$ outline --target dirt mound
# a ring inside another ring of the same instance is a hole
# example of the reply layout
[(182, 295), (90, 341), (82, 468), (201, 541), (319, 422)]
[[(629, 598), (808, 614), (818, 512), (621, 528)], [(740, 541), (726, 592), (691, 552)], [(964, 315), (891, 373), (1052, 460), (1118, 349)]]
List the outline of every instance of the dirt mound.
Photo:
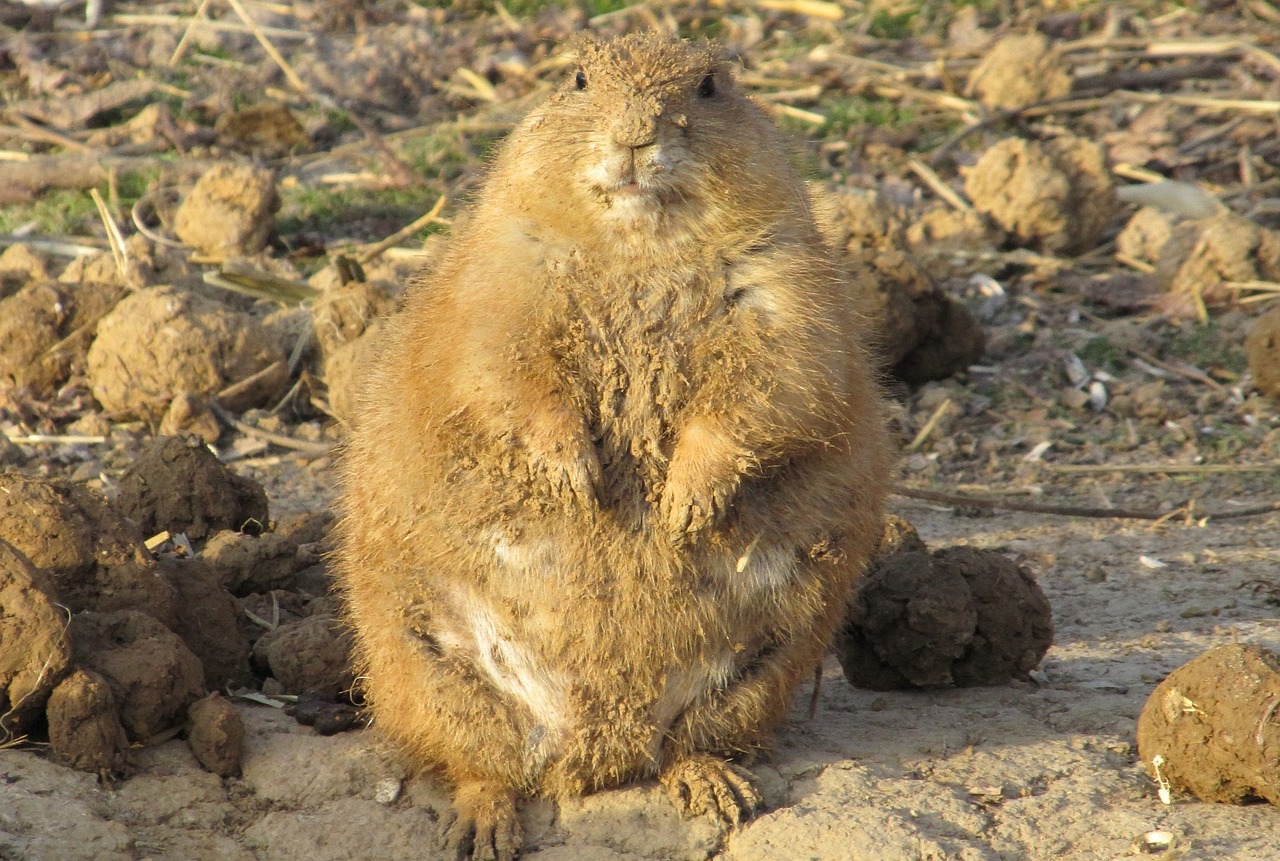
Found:
[(176, 396), (183, 393), (208, 397), (285, 359), (284, 353), (256, 318), (190, 292), (160, 285), (139, 291), (126, 298), (98, 323), (97, 336), (88, 352), (87, 364), (95, 398), (108, 410), (158, 421)]
[(6, 541), (0, 538), (0, 745), (24, 735), (43, 710), (52, 690), (69, 668), (71, 652), (66, 636), (67, 616), (40, 585), (41, 576), (27, 558)]
[(47, 716), (50, 745), (56, 759), (75, 768), (104, 775), (116, 775), (125, 771), (129, 740), (120, 720), (120, 705), (111, 685), (101, 674), (77, 667), (54, 691), (48, 702)]
[(176, 214), (175, 231), (181, 240), (204, 254), (214, 257), (246, 256), (260, 252), (265, 246), (274, 226), (274, 214), (281, 204), (276, 192), (274, 173), (262, 168), (224, 163), (216, 165), (203, 174), (179, 207)]
[(1174, 309), (1187, 313), (1204, 304), (1218, 303), (1234, 298), (1235, 294), (1230, 285), (1259, 281), (1268, 282), (1280, 280), (1280, 231), (1268, 230), (1237, 214), (1226, 212), (1210, 218), (1184, 221), (1173, 226), (1156, 262), (1155, 275), (1162, 289), (1183, 301)]
[(186, 534), (191, 539), (200, 540), (221, 529), (242, 530), (248, 527), (260, 531), (265, 530), (268, 520), (268, 502), (261, 486), (232, 472), (195, 436), (157, 437), (122, 477), (117, 502), (120, 508), (149, 534), (167, 531)]
[(76, 286), (48, 281), (31, 281), (0, 302), (0, 340), (5, 346), (0, 353), (0, 387), (26, 387), (38, 396), (50, 396), (75, 371), (83, 371), (89, 346), (95, 336), (97, 324), (126, 294), (125, 287), (114, 283), (88, 282)]
[(996, 42), (970, 74), (967, 85), (967, 93), (978, 98), (986, 107), (994, 109), (1012, 109), (1039, 102), (1063, 97), (1069, 93), (1072, 85), (1070, 71), (1060, 52), (1054, 50), (1049, 40), (1040, 33), (1008, 35)]
[(831, 246), (843, 252), (841, 261), (855, 289), (864, 297), (867, 311), (878, 320), (876, 346), (887, 368), (901, 380), (913, 384), (944, 378), (980, 360), (985, 347), (985, 335), (979, 322), (963, 305), (947, 295), (919, 264), (909, 251), (904, 220), (873, 193), (843, 190), (819, 197), (817, 202), (825, 208), (823, 227)]
[(1241, 803), (1262, 799), (1280, 805), (1280, 720), (1275, 719), (1280, 699), (1280, 654), (1258, 646), (1232, 644), (1213, 649), (1177, 669), (1156, 687), (1143, 709), (1137, 728), (1139, 753), (1153, 777), (1190, 792), (1205, 801)]
[(231, 703), (216, 691), (192, 704), (188, 711), (188, 744), (198, 761), (208, 770), (222, 777), (237, 776), (240, 772), (244, 749), (244, 725), (239, 713)]
[(143, 545), (143, 536), (135, 524), (115, 510), (100, 493), (68, 481), (30, 479), (13, 474), (0, 474), (0, 533), (41, 572), (55, 598), (74, 612), (85, 610), (105, 611), (125, 609), (144, 611), (163, 624), (174, 624), (177, 616), (177, 594), (171, 585), (156, 574), (155, 564)]
[(1066, 135), (1041, 143), (1015, 138), (1004, 139), (985, 151), (974, 166), (962, 170), (966, 192), (978, 210), (991, 216), (1000, 227), (1012, 234), (1019, 242), (1052, 254), (1078, 254), (1094, 248), (1119, 207), (1103, 150), (1096, 143)]
[[(1047, 600), (1028, 572), (998, 553), (967, 547), (952, 547), (930, 553), (910, 549), (884, 557), (858, 586), (845, 628), (838, 637), (836, 649), (847, 678), (855, 685), (879, 690), (949, 685), (972, 686), (1001, 684), (1013, 678), (1024, 678), (1039, 662), (1052, 643), (1053, 624)], [(902, 547), (915, 545), (908, 537)]]

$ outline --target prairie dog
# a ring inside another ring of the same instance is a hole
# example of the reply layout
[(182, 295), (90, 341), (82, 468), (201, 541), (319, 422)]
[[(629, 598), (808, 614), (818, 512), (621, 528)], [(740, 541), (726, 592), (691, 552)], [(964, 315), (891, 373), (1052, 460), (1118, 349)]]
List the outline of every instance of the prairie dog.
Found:
[(515, 805), (523, 794), (571, 795), (656, 774), (685, 814), (711, 814), (734, 826), (761, 806), (752, 777), (728, 759), (762, 748), (785, 713), (790, 693), (823, 656), (853, 583), (879, 540), (890, 455), (866, 343), (865, 324), (815, 225), (805, 189), (770, 118), (741, 93), (716, 50), (650, 33), (606, 40), (579, 39), (577, 68), (505, 140), (467, 224), (389, 322), (380, 357), (370, 371), (343, 463), (342, 521), (337, 565), (375, 725), (413, 759), (447, 777), (454, 790), (454, 814), (442, 825), (446, 842), (459, 857), (513, 859), (523, 842)]

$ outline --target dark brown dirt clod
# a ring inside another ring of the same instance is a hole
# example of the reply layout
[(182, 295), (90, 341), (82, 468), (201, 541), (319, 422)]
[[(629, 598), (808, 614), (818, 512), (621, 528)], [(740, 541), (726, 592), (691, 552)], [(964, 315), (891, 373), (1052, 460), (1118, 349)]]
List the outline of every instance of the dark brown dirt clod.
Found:
[(1280, 308), (1275, 308), (1254, 322), (1246, 339), (1246, 354), (1255, 385), (1263, 394), (1274, 399), (1280, 399)]
[(172, 587), (156, 574), (155, 564), (143, 545), (143, 533), (96, 491), (75, 483), (58, 480), (27, 478), (13, 474), (0, 474), (0, 533), (43, 572), (54, 595), (72, 611), (133, 609), (145, 612), (167, 625), (175, 622), (177, 597)]
[(54, 687), (67, 671), (72, 653), (66, 636), (67, 614), (56, 606), (54, 600), (41, 585), (43, 579), (27, 558), (6, 541), (0, 538), (0, 744), (22, 736), (41, 713)]
[(199, 540), (221, 529), (241, 530), (252, 521), (264, 528), (268, 521), (268, 505), (264, 490), (255, 482), (232, 473), (196, 436), (182, 435), (156, 438), (121, 478), (118, 505), (150, 535), (166, 530)]
[(98, 673), (84, 669), (76, 669), (54, 689), (48, 703), (47, 712), (50, 744), (56, 758), (73, 767), (90, 772), (117, 775), (123, 772), (128, 739), (120, 721), (119, 703), (111, 685)]
[(298, 570), (297, 559), (298, 545), (291, 539), (273, 532), (257, 536), (226, 530), (212, 536), (201, 553), (201, 558), (216, 571), (223, 586), (238, 597), (292, 587), (294, 573)]
[(245, 734), (244, 725), (239, 713), (233, 704), (216, 691), (192, 704), (188, 710), (188, 744), (196, 758), (205, 769), (224, 777), (235, 776), (240, 773)]
[(930, 554), (916, 550), (884, 556), (857, 588), (845, 627), (838, 637), (836, 648), (847, 678), (858, 687), (889, 689), (949, 685), (972, 686), (997, 684), (1025, 675), (1036, 666), (1052, 642), (1052, 618), (1047, 600), (1028, 572), (996, 552), (957, 546)]
[(1066, 135), (1043, 143), (1014, 138), (1002, 140), (986, 151), (972, 168), (962, 169), (966, 192), (977, 208), (1022, 242), (1052, 254), (1078, 254), (1094, 248), (1119, 207), (1102, 147), (1093, 142)]
[(73, 617), (70, 626), (74, 660), (77, 665), (98, 672), (108, 681), (120, 707), (120, 720), (132, 742), (143, 741), (181, 722), (190, 704), (204, 695), (203, 671), (199, 660), (177, 635), (147, 615), (127, 610), (108, 613), (84, 612)]
[(105, 409), (159, 421), (173, 399), (183, 392), (206, 398), (235, 382), (241, 381), (285, 358), (283, 351), (256, 318), (198, 295), (165, 285), (139, 290), (123, 300), (98, 323), (97, 336), (87, 354), (87, 369), (95, 397)]
[(174, 630), (201, 661), (206, 689), (216, 690), (229, 686), (241, 686), (248, 683), (252, 675), (249, 664), (249, 641), (240, 627), (241, 612), (236, 600), (221, 584), (221, 577), (217, 571), (200, 560), (162, 559), (159, 564), (163, 573), (176, 590), (179, 597), (178, 612)]
[(274, 214), (280, 204), (276, 191), (274, 174), (268, 170), (245, 165), (218, 164), (204, 173), (178, 209), (176, 216), (175, 231), (181, 240), (204, 254), (219, 257), (251, 255), (263, 250), (274, 227)]
[(0, 302), (0, 343), (5, 345), (0, 352), (0, 387), (26, 387), (40, 397), (50, 397), (74, 370), (84, 370), (87, 352), (95, 334), (98, 321), (125, 296), (125, 288), (119, 284), (91, 282), (75, 286), (53, 282), (31, 282)]
[(1140, 755), (1154, 778), (1153, 760), (1158, 755), (1164, 758), (1159, 773), (1176, 788), (1186, 790), (1205, 801), (1239, 803), (1261, 799), (1280, 805), (1280, 688), (1280, 654), (1257, 646), (1233, 644), (1212, 649), (1174, 671), (1154, 689), (1139, 718), (1137, 734)]
[(313, 691), (331, 698), (349, 690), (355, 681), (350, 662), (352, 641), (350, 631), (330, 613), (318, 613), (266, 632), (254, 645), (255, 656), (269, 665), (272, 674), (287, 692)]

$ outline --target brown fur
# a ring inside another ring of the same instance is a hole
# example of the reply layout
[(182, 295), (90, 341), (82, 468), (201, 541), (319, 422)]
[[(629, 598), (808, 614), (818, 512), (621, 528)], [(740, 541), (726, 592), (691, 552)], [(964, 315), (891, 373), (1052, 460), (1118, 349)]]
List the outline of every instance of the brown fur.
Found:
[(343, 516), (338, 566), (375, 724), (417, 762), (442, 771), (454, 784), (456, 815), (445, 827), (454, 847), (474, 841), (476, 856), (513, 857), (521, 841), (514, 803), (521, 794), (570, 795), (657, 774), (684, 808), (736, 822), (760, 803), (748, 774), (724, 760), (766, 745), (796, 685), (822, 657), (851, 587), (880, 536), (888, 458), (882, 411), (864, 350), (865, 326), (815, 227), (804, 189), (769, 118), (741, 93), (711, 50), (650, 34), (578, 44), (585, 89), (575, 74), (509, 136), (465, 229), (392, 320), (344, 459)]

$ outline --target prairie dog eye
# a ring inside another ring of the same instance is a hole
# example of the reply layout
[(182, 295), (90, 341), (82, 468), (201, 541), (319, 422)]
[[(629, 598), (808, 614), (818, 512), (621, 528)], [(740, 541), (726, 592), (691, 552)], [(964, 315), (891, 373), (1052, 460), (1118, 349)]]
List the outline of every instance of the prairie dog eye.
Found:
[(585, 72), (581, 70), (578, 70), (575, 77), (575, 84), (577, 91), (585, 90), (587, 85), (587, 78)]
[(709, 73), (700, 82), (697, 89), (697, 95), (702, 98), (708, 98), (714, 95), (716, 91), (714, 75)]

